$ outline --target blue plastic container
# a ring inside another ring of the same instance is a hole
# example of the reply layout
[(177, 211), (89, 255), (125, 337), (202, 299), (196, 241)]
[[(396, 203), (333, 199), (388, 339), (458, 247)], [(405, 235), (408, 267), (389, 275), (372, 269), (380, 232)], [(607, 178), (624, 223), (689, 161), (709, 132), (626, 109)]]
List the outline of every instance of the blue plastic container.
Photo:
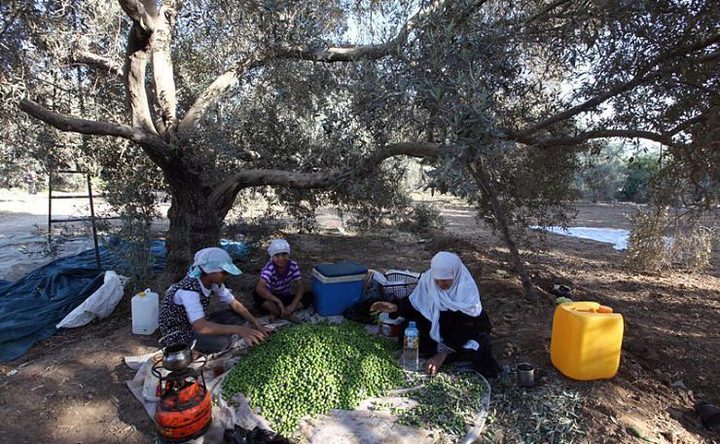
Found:
[(346, 309), (362, 300), (364, 279), (367, 272), (367, 267), (353, 262), (342, 262), (334, 264), (319, 264), (313, 270), (312, 287), (314, 295), (316, 312), (322, 316), (341, 315)]

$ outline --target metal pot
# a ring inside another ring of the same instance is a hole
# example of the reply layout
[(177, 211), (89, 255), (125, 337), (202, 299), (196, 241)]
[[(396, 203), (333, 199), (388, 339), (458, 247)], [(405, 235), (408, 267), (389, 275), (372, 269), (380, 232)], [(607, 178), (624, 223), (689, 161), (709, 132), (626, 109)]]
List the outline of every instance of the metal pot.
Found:
[(163, 367), (171, 371), (181, 371), (187, 368), (193, 361), (193, 356), (192, 351), (195, 345), (196, 341), (192, 341), (194, 342), (190, 345), (184, 343), (172, 344), (162, 349), (163, 353)]
[(523, 387), (531, 387), (534, 385), (535, 369), (531, 364), (527, 363), (521, 363), (516, 366), (517, 374), (517, 380), (519, 385)]

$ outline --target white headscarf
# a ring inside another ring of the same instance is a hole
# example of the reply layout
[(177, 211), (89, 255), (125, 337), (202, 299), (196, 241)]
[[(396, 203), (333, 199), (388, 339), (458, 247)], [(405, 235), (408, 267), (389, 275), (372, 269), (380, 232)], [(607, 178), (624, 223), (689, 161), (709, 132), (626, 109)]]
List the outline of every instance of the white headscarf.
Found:
[[(443, 341), (440, 333), (439, 318), (441, 311), (460, 311), (474, 318), (482, 313), (482, 307), (478, 288), (472, 276), (457, 255), (447, 252), (439, 252), (432, 258), (430, 270), (422, 275), (416, 288), (410, 296), (410, 301), (413, 307), (432, 323), (430, 335), (432, 339), (439, 343)], [(443, 290), (436, 284), (435, 279), (452, 279), (453, 283), (449, 289)]]
[(284, 239), (274, 239), (270, 244), (268, 248), (268, 253), (271, 258), (277, 254), (281, 253), (285, 253), (290, 254), (290, 246), (288, 242)]

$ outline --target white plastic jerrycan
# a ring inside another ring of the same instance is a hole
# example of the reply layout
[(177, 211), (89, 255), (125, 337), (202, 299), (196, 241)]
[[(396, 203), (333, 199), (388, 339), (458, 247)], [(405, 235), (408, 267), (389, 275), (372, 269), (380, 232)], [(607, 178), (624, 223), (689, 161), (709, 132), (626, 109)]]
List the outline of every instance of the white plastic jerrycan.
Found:
[(132, 330), (132, 334), (148, 335), (153, 334), (158, 327), (159, 303), (159, 294), (152, 292), (149, 288), (144, 291), (137, 293), (131, 300)]

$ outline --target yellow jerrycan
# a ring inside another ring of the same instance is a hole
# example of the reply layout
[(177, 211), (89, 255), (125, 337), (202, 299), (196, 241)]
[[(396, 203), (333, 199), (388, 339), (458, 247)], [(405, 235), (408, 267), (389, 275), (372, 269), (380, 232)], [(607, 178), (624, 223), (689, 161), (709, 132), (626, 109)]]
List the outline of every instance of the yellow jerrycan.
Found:
[(593, 302), (572, 302), (558, 305), (554, 313), (550, 351), (552, 364), (565, 376), (577, 380), (609, 379), (615, 376), (619, 368), (624, 325), (622, 315), (613, 312), (612, 308)]

